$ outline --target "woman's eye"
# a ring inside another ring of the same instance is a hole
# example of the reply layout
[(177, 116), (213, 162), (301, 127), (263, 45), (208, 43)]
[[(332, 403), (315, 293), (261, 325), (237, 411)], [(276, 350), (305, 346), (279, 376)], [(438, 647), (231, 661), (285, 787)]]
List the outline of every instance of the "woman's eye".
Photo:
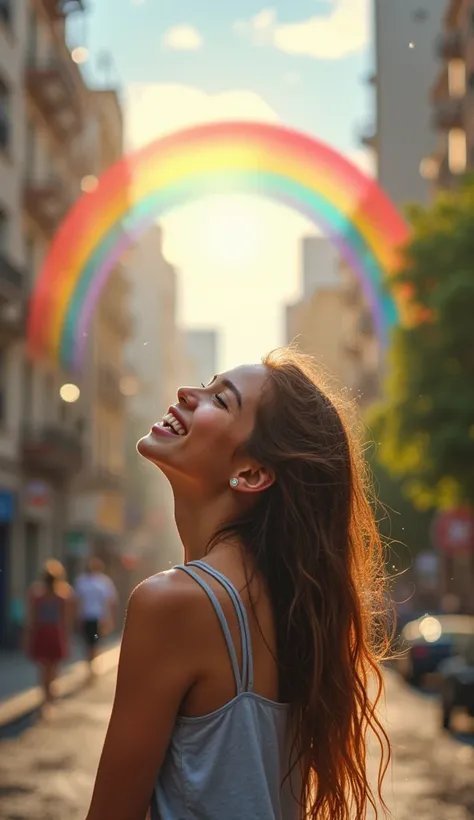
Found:
[(225, 402), (219, 394), (215, 394), (214, 398), (216, 399), (216, 400), (223, 408), (228, 409), (226, 402)]

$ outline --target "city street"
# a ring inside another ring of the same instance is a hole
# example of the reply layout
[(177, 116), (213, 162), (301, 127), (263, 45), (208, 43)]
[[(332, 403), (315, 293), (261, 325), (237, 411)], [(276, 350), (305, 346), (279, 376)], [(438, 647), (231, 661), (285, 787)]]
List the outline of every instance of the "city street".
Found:
[[(3, 742), (0, 746), (0, 798), (2, 820), (84, 820), (110, 708), (114, 682), (114, 674), (109, 674), (76, 696), (60, 703), (51, 722), (37, 725), (16, 739)], [(387, 780), (387, 798), (394, 820), (468, 820), (474, 814), (474, 749), (439, 732), (436, 702), (410, 691), (390, 672), (387, 676), (388, 692), (387, 720), (394, 748), (394, 764)]]

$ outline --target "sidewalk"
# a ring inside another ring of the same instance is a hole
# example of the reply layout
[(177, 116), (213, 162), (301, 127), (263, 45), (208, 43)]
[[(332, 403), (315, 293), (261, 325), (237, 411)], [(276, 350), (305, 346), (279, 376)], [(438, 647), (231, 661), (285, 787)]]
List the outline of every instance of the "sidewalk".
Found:
[[(15, 724), (19, 724), (33, 718), (41, 705), (42, 693), (37, 684), (37, 669), (20, 651), (0, 651), (0, 736), (4, 734), (4, 730)], [(63, 666), (55, 686), (57, 696), (63, 697), (71, 694), (83, 686), (87, 679), (87, 667), (83, 660), (84, 652), (81, 642), (74, 637), (70, 658)], [(97, 674), (102, 675), (114, 669), (117, 665), (120, 645), (120, 634), (114, 634), (102, 642), (100, 654), (95, 663)]]

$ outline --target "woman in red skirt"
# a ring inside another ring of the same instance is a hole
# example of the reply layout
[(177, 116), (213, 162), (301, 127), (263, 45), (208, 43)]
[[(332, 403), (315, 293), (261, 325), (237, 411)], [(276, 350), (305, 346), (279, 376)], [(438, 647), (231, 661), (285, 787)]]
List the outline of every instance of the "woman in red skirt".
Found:
[(50, 560), (45, 565), (41, 581), (36, 583), (30, 588), (28, 596), (28, 616), (26, 642), (27, 652), (32, 661), (39, 665), (40, 680), (44, 693), (45, 704), (49, 705), (52, 700), (51, 687), (57, 675), (59, 664), (69, 655), (69, 634), (73, 616), (72, 607), (73, 596), (71, 586), (66, 582), (64, 568), (58, 561)]

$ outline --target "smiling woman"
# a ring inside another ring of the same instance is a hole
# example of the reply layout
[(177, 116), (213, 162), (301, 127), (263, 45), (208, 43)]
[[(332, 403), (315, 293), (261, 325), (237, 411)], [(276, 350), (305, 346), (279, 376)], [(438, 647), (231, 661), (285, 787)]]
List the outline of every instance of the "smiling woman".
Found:
[[(226, 820), (364, 820), (369, 803), (377, 810), (366, 772), (366, 731), (373, 731), (385, 750), (388, 741), (374, 710), (383, 686), (378, 664), (386, 648), (383, 553), (364, 486), (364, 469), (340, 412), (320, 386), (309, 361), (288, 349), (268, 355), (260, 365), (243, 366), (218, 376), (207, 386), (179, 388), (177, 401), (138, 443), (138, 452), (167, 475), (174, 493), (176, 522), (184, 547), (185, 563), (142, 584), (132, 595), (124, 634), (114, 706), (87, 820), (142, 820), (150, 806), (152, 820), (179, 820), (186, 817)], [(382, 759), (379, 790), (385, 769)]]

